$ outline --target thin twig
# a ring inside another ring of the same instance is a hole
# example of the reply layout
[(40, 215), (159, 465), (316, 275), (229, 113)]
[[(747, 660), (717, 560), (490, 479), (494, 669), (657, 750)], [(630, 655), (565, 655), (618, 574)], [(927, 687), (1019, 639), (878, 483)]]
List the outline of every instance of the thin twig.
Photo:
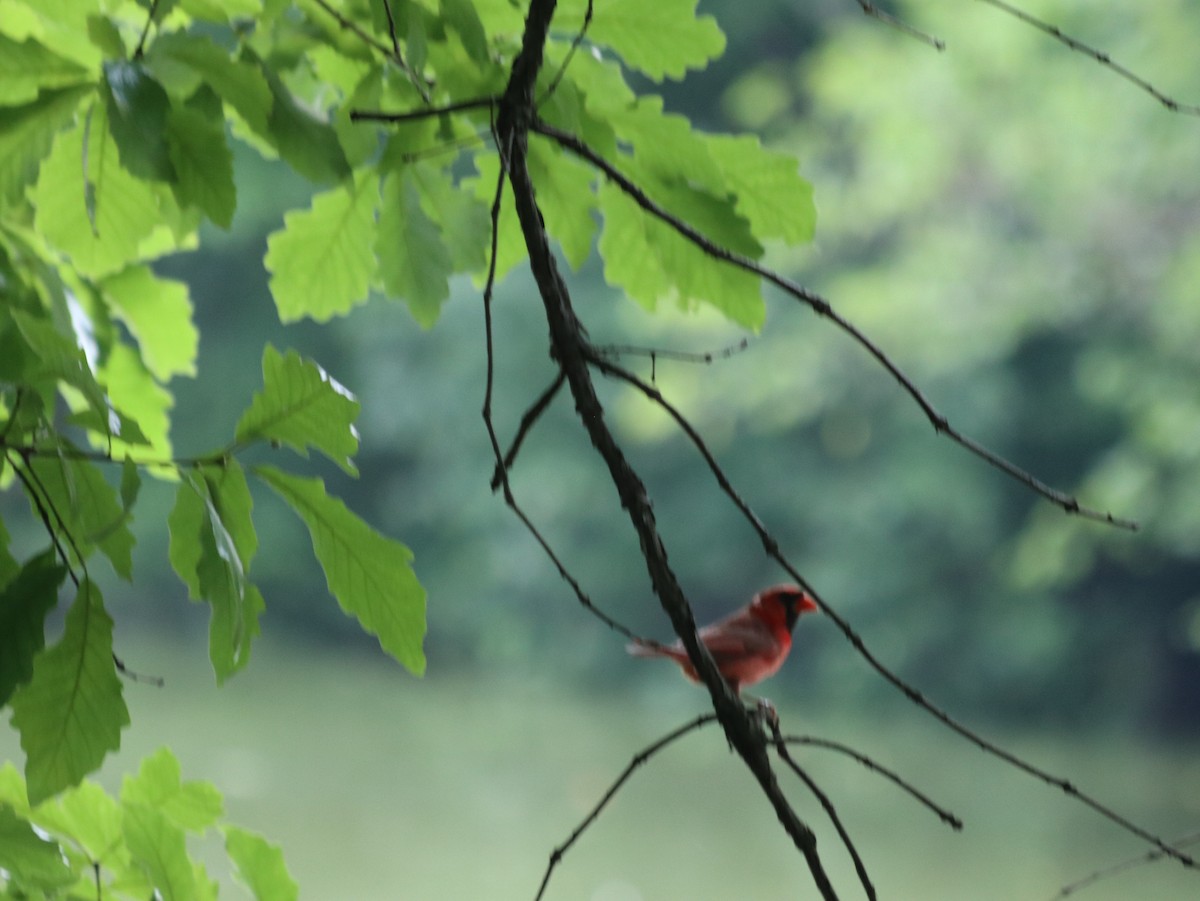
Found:
[(867, 16), (874, 18), (906, 35), (929, 45), (939, 52), (944, 51), (946, 46), (944, 41), (915, 27), (880, 9), (873, 3), (862, 0), (855, 0)]
[(565, 74), (570, 63), (585, 37), (593, 18), (593, 0), (588, 0), (583, 22), (579, 30), (574, 37), (560, 66), (545, 92), (538, 101), (538, 106), (544, 104), (556, 91)]
[(350, 121), (372, 121), (385, 122), (394, 124), (421, 120), (456, 112), (494, 107), (497, 100), (494, 96), (485, 96), (439, 106), (397, 113), (367, 110), (351, 110), (349, 114)]
[(660, 358), (679, 362), (709, 365), (719, 359), (727, 359), (749, 348), (749, 339), (743, 338), (738, 342), (714, 352), (693, 352), (629, 345), (602, 345), (594, 347), (597, 353), (615, 359), (627, 355), (648, 357), (651, 362), (651, 381), (655, 383), (657, 363)]
[(706, 254), (762, 278), (808, 306), (817, 314), (831, 321), (871, 355), (918, 405), (938, 433), (943, 434), (990, 465), (1016, 480), (1069, 513), (1131, 531), (1139, 528), (1136, 522), (1082, 506), (1076, 498), (1044, 483), (1022, 468), (958, 431), (890, 357), (858, 327), (835, 311), (828, 300), (748, 258), (715, 244), (687, 223), (663, 208), (609, 162), (576, 137), (538, 119), (531, 125), (532, 130), (554, 141), (596, 167), (642, 209), (669, 226)]
[(150, 28), (154, 21), (159, 5), (159, 0), (152, 0), (146, 18), (143, 28), (133, 54), (133, 59), (138, 60), (142, 59)]
[[(1085, 877), (1063, 887), (1051, 900), (1052, 901), (1067, 897), (1095, 883), (1114, 876), (1133, 868), (1160, 860), (1167, 856), (1163, 851), (1155, 849), (1096, 871)], [(1200, 832), (1195, 832), (1181, 837), (1170, 843), (1177, 849), (1200, 842)]]
[(876, 901), (877, 895), (864, 863), (854, 843), (842, 822), (831, 800), (811, 777), (792, 757), (782, 736), (777, 717), (766, 717), (770, 725), (776, 752), (780, 758), (806, 785), (822, 806), (851, 857), (857, 874), (869, 901)]
[(1170, 111), (1193, 116), (1200, 116), (1200, 105), (1182, 103), (1163, 93), (1146, 80), (1128, 68), (1112, 59), (1108, 53), (1097, 49), (1065, 33), (1057, 27), (1035, 17), (1003, 0), (979, 0), (999, 10), (1046, 34), (1072, 50), (1087, 56), (1151, 96)]
[(335, 20), (340, 27), (353, 33), (356, 37), (391, 61), (408, 76), (410, 82), (425, 102), (429, 103), (431, 99), (427, 90), (431, 83), (410, 67), (404, 58), (401, 52), (390, 5), (384, 0), (389, 27), (389, 33), (392, 44), (390, 48), (372, 35), (325, 0), (312, 0), (318, 6)]
[(503, 478), (503, 473), (511, 470), (521, 446), (530, 430), (547, 408), (565, 382), (565, 372), (560, 368), (555, 378), (522, 416), (517, 432), (508, 450), (504, 455), (502, 461), (497, 462), (490, 485), (494, 493), (499, 487)]
[(552, 874), (566, 853), (597, 818), (602, 811), (636, 770), (656, 754), (678, 739), (716, 720), (715, 713), (707, 713), (699, 716), (668, 733), (633, 756), (629, 763), (613, 783), (608, 788), (599, 801), (572, 832), (567, 839), (552, 850), (547, 867), (534, 901), (542, 899)]
[[(598, 607), (515, 499), (508, 476), (508, 470), (515, 455), (519, 441), (510, 450), (511, 458), (502, 454), (492, 415), (492, 402), (494, 391), (494, 346), (492, 306), (496, 274), (500, 209), (508, 163), (508, 152), (493, 131), (500, 159), (497, 185), (490, 212), (492, 228), (488, 271), (483, 292), (486, 361), (485, 394), (481, 413), (496, 462), (492, 486), (493, 491), (500, 487), (505, 502), (543, 550), (583, 607), (613, 630), (631, 640), (641, 640), (634, 632)], [(528, 429), (523, 418), (518, 436)], [(543, 396), (548, 404), (554, 392), (548, 391)], [(561, 368), (557, 385), (566, 377)], [(500, 478), (497, 486), (496, 475)]]
[(935, 814), (945, 823), (957, 831), (962, 831), (963, 824), (960, 818), (934, 801), (898, 774), (864, 754), (842, 743), (810, 736), (785, 735), (782, 740), (787, 744), (815, 747), (834, 751), (847, 756), (893, 783)]
[(391, 4), (391, 0), (383, 0), (383, 4), (387, 21), (388, 29), (394, 56), (398, 59), (402, 59), (402, 54), (399, 41), (396, 24)]
[(950, 729), (982, 750), (1035, 778), (1059, 789), (1126, 831), (1150, 843), (1189, 868), (1197, 865), (1195, 859), (1172, 847), (1162, 839), (1080, 790), (1070, 781), (1052, 774), (1028, 762), (968, 728), (924, 696), (920, 691), (893, 672), (877, 658), (854, 628), (828, 604), (782, 553), (777, 542), (748, 504), (734, 488), (702, 438), (688, 420), (656, 389), (633, 374), (592, 352), (588, 360), (603, 372), (627, 382), (670, 415), (695, 446), (709, 467), (719, 486), (756, 532), (766, 552), (807, 592), (863, 658), (874, 670), (912, 701)]

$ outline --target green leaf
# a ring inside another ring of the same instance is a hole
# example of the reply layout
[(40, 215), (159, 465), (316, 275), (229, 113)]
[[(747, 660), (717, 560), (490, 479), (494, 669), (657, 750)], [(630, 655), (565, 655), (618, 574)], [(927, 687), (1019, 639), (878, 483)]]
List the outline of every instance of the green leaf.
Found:
[(591, 213), (597, 202), (593, 187), (595, 177), (592, 169), (562, 152), (555, 146), (539, 141), (530, 145), (529, 170), (535, 185), (539, 204), (543, 212), (548, 233), (558, 240), (568, 262), (576, 270), (585, 262), (591, 251), (596, 229), (596, 223)]
[(436, 323), (442, 305), (449, 296), (449, 277), (453, 268), (451, 258), (435, 223), (427, 217), (421, 207), (418, 187), (413, 177), (404, 169), (386, 176), (384, 184), (376, 247), (376, 253), (385, 290), (392, 295), (405, 299), (413, 316), (422, 327), (428, 328)]
[(169, 556), (173, 567), (188, 588), (191, 599), (206, 601), (211, 607), (209, 654), (219, 683), (249, 663), (252, 642), (260, 633), (259, 618), (265, 607), (261, 594), (247, 578), (248, 567), (258, 544), (251, 518), (251, 498), (241, 465), (231, 459), (222, 466), (207, 466), (182, 480), (169, 521), (170, 536)]
[(0, 206), (10, 206), (22, 199), (25, 189), (36, 180), (39, 166), (50, 151), (54, 137), (73, 117), (81, 99), (93, 89), (89, 86), (43, 91), (35, 101), (21, 106), (0, 106)]
[(156, 895), (166, 901), (195, 901), (199, 898), (196, 882), (196, 875), (187, 854), (184, 832), (161, 811), (139, 804), (123, 804), (123, 829), (127, 845), (134, 862), (150, 880), (156, 890)]
[(44, 621), (47, 614), (57, 603), (58, 589), (66, 575), (66, 568), (58, 564), (55, 551), (48, 550), (28, 561), (0, 593), (0, 706), (6, 704), (16, 688), (29, 681), (33, 671), (33, 662), (36, 655), (44, 647)]
[(125, 169), (142, 179), (169, 181), (175, 176), (166, 141), (166, 125), (170, 102), (166, 92), (139, 61), (107, 60), (103, 67), (104, 75), (101, 90), (108, 114), (108, 125), (119, 151), (121, 162)]
[(90, 80), (89, 72), (78, 64), (60, 56), (31, 38), (18, 42), (0, 33), (0, 106), (16, 106), (37, 98), (41, 89), (58, 88), (81, 84)]
[(21, 374), (24, 380), (30, 382), (41, 380), (61, 381), (79, 390), (91, 409), (107, 417), (108, 405), (104, 394), (95, 378), (86, 357), (74, 340), (61, 333), (49, 319), (31, 315), (21, 310), (13, 309), (10, 314), (34, 359), (26, 363)]
[(381, 535), (348, 510), (340, 500), (327, 495), (322, 480), (292, 476), (272, 467), (260, 466), (252, 470), (301, 517), (310, 533), (315, 553), (324, 571), (329, 588), (344, 611), (356, 618), (367, 632), (376, 636), (384, 650), (415, 674), (423, 673), (425, 665), (422, 643), (425, 631), (425, 595), (410, 565), (412, 552), (402, 544)]
[(737, 210), (750, 222), (753, 233), (761, 239), (780, 238), (792, 244), (806, 243), (812, 240), (816, 225), (816, 211), (811, 184), (799, 175), (796, 160), (790, 154), (765, 150), (756, 136), (715, 136), (708, 139), (710, 152), (719, 165), (729, 189), (736, 197)]
[(479, 272), (485, 268), (490, 244), (491, 223), (488, 208), (464, 186), (455, 182), (446, 171), (416, 163), (411, 168), (421, 193), (422, 207), (439, 225), (442, 240), (450, 255), (454, 272)]
[(132, 805), (155, 809), (177, 826), (187, 831), (199, 833), (216, 824), (223, 814), (223, 803), (220, 793), (208, 782), (182, 781), (180, 764), (169, 748), (163, 747), (142, 760), (136, 776), (125, 776), (121, 791), (121, 803), (126, 806)]
[(176, 375), (195, 376), (199, 337), (192, 319), (193, 307), (186, 283), (157, 276), (148, 266), (135, 265), (103, 280), (100, 286), (105, 300), (137, 340), (146, 366), (159, 381), (166, 382)]
[(202, 552), (200, 537), (206, 518), (206, 503), (201, 491), (189, 476), (181, 479), (176, 491), (176, 500), (168, 519), (169, 541), (168, 556), (173, 569), (188, 589), (189, 598), (197, 601), (203, 599), (198, 572)]
[[(681, 80), (689, 69), (700, 69), (725, 50), (725, 38), (713, 16), (695, 16), (696, 0), (595, 0), (593, 18), (588, 34), (589, 41), (610, 47), (631, 67), (639, 70), (655, 81), (661, 81), (665, 76)], [(569, 4), (577, 12), (583, 8), (582, 0)]]
[(489, 59), (488, 41), (482, 22), (471, 0), (441, 0), (440, 5), (442, 18), (450, 28), (458, 34), (468, 54), (473, 61), (486, 63)]
[(307, 316), (321, 322), (342, 314), (366, 300), (376, 263), (373, 251), (374, 217), (377, 195), (374, 180), (363, 179), (356, 183), (348, 183), (314, 197), (310, 210), (285, 214), (283, 229), (270, 236), (264, 264), (271, 273), (270, 286), (281, 320), (291, 322)]
[[(22, 568), (12, 556), (9, 550), (10, 536), (5, 526), (2, 518), (0, 518), (0, 588), (6, 587)], [(5, 477), (4, 466), (4, 461), (0, 458), (0, 477)]]
[[(151, 185), (131, 175), (119, 162), (116, 144), (108, 130), (104, 107), (94, 107), (88, 122), (60, 132), (49, 155), (43, 164), (31, 197), (35, 210), (34, 227), (54, 246), (69, 256), (83, 276), (101, 277), (123, 269), (131, 261), (139, 257), (140, 243), (149, 236), (161, 218), (160, 201)], [(84, 134), (88, 135), (86, 155), (84, 151)]]
[[(100, 375), (110, 403), (122, 416), (135, 422), (141, 439), (148, 444), (160, 459), (169, 459), (172, 452), (168, 433), (170, 421), (169, 412), (174, 403), (172, 395), (155, 380), (135, 350), (122, 342), (113, 345)], [(93, 444), (119, 458), (138, 442), (137, 435), (125, 438), (125, 431), (113, 428), (110, 436), (90, 436)]]
[(58, 457), (40, 456), (30, 460), (29, 467), (36, 477), (44, 501), (52, 510), (52, 521), (62, 521), (70, 539), (64, 538), (66, 546), (87, 556), (92, 546), (99, 546), (118, 574), (127, 580), (132, 578), (132, 549), (135, 541), (128, 527), (128, 515), (119, 502), (116, 494), (96, 465), (87, 460), (68, 457), (69, 447)]
[(236, 867), (236, 875), (251, 891), (257, 901), (297, 901), (299, 888), (287, 870), (281, 849), (254, 833), (234, 826), (226, 826), (224, 830), (226, 851)]
[[(604, 227), (599, 244), (607, 282), (624, 290), (647, 309), (654, 310), (661, 300), (675, 300), (683, 309), (693, 309), (700, 303), (712, 305), (733, 321), (749, 329), (758, 329), (766, 316), (758, 277), (710, 257), (665, 224), (649, 216), (618, 188), (610, 184), (600, 188), (600, 203), (604, 218)], [(698, 196), (693, 196), (694, 210), (704, 208)]]
[(236, 191), (234, 181), (232, 156), (226, 140), (223, 119), (213, 119), (190, 106), (172, 108), (167, 118), (167, 138), (170, 160), (178, 177), (173, 186), (181, 206), (197, 206), (217, 225), (226, 229), (230, 227), (236, 206)]
[(177, 96), (187, 96), (201, 84), (207, 85), (235, 110), (255, 133), (265, 137), (269, 134), (268, 121), (273, 105), (272, 94), (257, 60), (237, 60), (207, 37), (179, 32), (159, 36), (152, 44), (146, 57), (146, 65), (169, 85), (173, 79), (178, 85)]
[(351, 459), (358, 449), (358, 436), (353, 423), (361, 407), (351, 393), (316, 364), (302, 358), (294, 350), (282, 355), (269, 343), (263, 351), (263, 389), (255, 395), (250, 406), (239, 420), (235, 439), (241, 443), (264, 439), (286, 444), (305, 457), (310, 447), (317, 449), (351, 475), (358, 474)]
[(130, 724), (112, 654), (112, 620), (104, 609), (100, 592), (91, 581), (84, 581), (66, 618), (64, 634), (58, 643), (36, 657), (31, 681), (19, 689), (12, 699), (12, 723), (21, 735), (21, 745), (26, 755), (26, 777), (30, 802), (34, 805), (76, 783), (99, 767), (105, 755), (119, 747), (121, 729)]
[[(276, 74), (273, 68), (264, 63), (258, 62), (273, 98), (267, 128), (269, 137), (283, 159), (300, 174), (314, 182), (323, 184), (341, 181), (350, 177), (351, 170), (334, 128), (331, 124), (318, 118), (298, 102)], [(244, 47), (243, 58), (252, 61), (259, 61), (254, 52)]]
[[(495, 266), (497, 284), (513, 268), (527, 258), (528, 254), (517, 217), (510, 184), (504, 179), (502, 189), (502, 201), (497, 225), (498, 231)], [(500, 169), (499, 156), (494, 152), (476, 153), (473, 161), (479, 176), (469, 180), (468, 185), (477, 199), (483, 203), (488, 212), (489, 224), (486, 246), (490, 254), (490, 213), (495, 197)]]
[(34, 818), (37, 825), (60, 835), (69, 836), (91, 859), (105, 864), (114, 857), (118, 848), (122, 846), (121, 815), (116, 802), (101, 788), (93, 782), (86, 780), (67, 790), (54, 799), (44, 802), (38, 807)]
[(21, 818), (9, 807), (0, 804), (0, 870), (7, 878), (4, 882), (21, 886), (24, 891), (10, 897), (28, 897), (27, 890), (43, 890), (57, 898), (57, 891), (73, 883), (77, 877), (66, 863), (63, 851), (59, 844), (40, 837), (29, 822)]

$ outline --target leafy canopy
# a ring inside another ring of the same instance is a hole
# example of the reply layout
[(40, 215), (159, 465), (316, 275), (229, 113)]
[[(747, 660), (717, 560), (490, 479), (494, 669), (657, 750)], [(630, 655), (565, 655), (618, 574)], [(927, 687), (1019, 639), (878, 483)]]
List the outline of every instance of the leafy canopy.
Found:
[[(257, 444), (318, 453), (354, 477), (359, 403), (333, 376), (295, 352), (264, 349), (262, 386), (219, 448), (179, 457), (171, 442), (172, 378), (197, 375), (198, 335), (187, 285), (158, 275), (154, 261), (196, 247), (205, 223), (228, 230), (238, 210), (231, 141), (282, 161), (315, 187), (309, 206), (288, 212), (268, 243), (264, 264), (280, 320), (342, 316), (376, 293), (403, 302), (422, 328), (435, 325), (455, 276), (483, 277), (492, 255), (491, 203), (501, 164), (490, 138), (491, 99), (502, 92), (519, 46), (524, 15), (504, 0), (54, 0), (4, 0), (0, 31), (0, 487), (24, 491), (49, 547), (23, 561), (13, 558), (0, 522), (0, 702), (10, 704), (26, 758), (25, 778), (0, 770), (8, 792), (0, 809), (0, 886), (30, 897), (79, 883), (84, 857), (102, 862), (122, 895), (209, 898), (213, 884), (185, 854), (184, 833), (211, 827), (220, 811), (209, 790), (184, 787), (166, 752), (151, 759), (115, 802), (83, 780), (117, 746), (129, 716), (97, 570), (97, 551), (118, 578), (133, 581), (131, 523), (146, 476), (175, 483), (168, 558), (192, 599), (211, 607), (209, 658), (220, 682), (247, 665), (267, 602), (253, 581), (255, 482), (299, 515), (337, 603), (409, 671), (423, 672), (424, 597), (407, 547), (372, 530), (313, 476), (241, 461), (240, 453)], [(806, 242), (815, 226), (811, 191), (790, 158), (765, 150), (755, 138), (704, 134), (628, 85), (630, 72), (658, 82), (705, 66), (725, 49), (716, 21), (695, 11), (696, 0), (567, 0), (558, 10), (538, 91), (540, 114), (641, 184), (651, 199), (719, 244), (756, 259), (771, 241)], [(669, 300), (690, 309), (710, 305), (744, 328), (759, 329), (765, 314), (758, 281), (716, 262), (646, 215), (588, 165), (538, 137), (529, 156), (548, 230), (571, 266), (579, 268), (597, 244), (607, 281), (649, 310)], [(257, 897), (293, 897), (275, 852), (252, 835), (229, 828), (226, 848)], [(526, 256), (508, 197), (499, 210), (494, 262), (503, 275)], [(74, 589), (63, 634), (47, 648), (44, 622), (68, 584)]]

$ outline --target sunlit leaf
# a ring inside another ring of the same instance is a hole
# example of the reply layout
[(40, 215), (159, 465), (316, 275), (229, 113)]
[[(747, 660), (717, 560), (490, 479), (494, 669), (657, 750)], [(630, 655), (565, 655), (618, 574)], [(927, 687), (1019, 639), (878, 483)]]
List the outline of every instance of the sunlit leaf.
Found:
[(226, 850), (235, 867), (238, 879), (249, 888), (257, 901), (295, 901), (299, 894), (297, 885), (288, 872), (281, 849), (254, 833), (237, 827), (229, 826), (224, 828)]
[(60, 88), (88, 81), (91, 73), (71, 60), (61, 57), (36, 40), (30, 39), (18, 42), (0, 33), (0, 106), (15, 106), (32, 100), (38, 96), (40, 91), (49, 88)]
[(197, 901), (198, 897), (195, 872), (187, 853), (184, 832), (161, 811), (141, 804), (122, 804), (123, 812), (123, 829), (127, 845), (135, 863), (153, 883), (157, 895), (165, 901)]
[(132, 266), (104, 280), (101, 285), (104, 297), (137, 340), (146, 366), (158, 380), (165, 382), (176, 375), (194, 375), (199, 336), (192, 319), (193, 310), (187, 283), (159, 277), (147, 266)]
[(36, 656), (32, 679), (18, 690), (12, 700), (12, 723), (19, 732), (26, 757), (26, 777), (30, 802), (35, 804), (76, 783), (100, 766), (106, 754), (119, 748), (121, 729), (129, 724), (129, 715), (122, 696), (122, 685), (116, 673), (112, 653), (112, 621), (103, 607), (100, 592), (91, 581), (84, 581), (66, 619), (64, 633), (59, 642)]
[(293, 350), (282, 356), (272, 345), (266, 345), (263, 358), (263, 389), (255, 395), (251, 404), (239, 421), (235, 435), (239, 442), (267, 439), (286, 444), (306, 457), (309, 447), (317, 449), (351, 475), (357, 472), (351, 459), (358, 449), (358, 435), (353, 423), (361, 407), (351, 393), (316, 364), (302, 358)]
[[(709, 15), (695, 16), (696, 0), (660, 0), (656, 2), (641, 0), (595, 0), (593, 18), (588, 34), (590, 40), (611, 48), (629, 65), (658, 82), (667, 77), (681, 79), (689, 69), (701, 68), (724, 52), (725, 38), (714, 18)], [(578, 15), (586, 4), (582, 0), (575, 0), (568, 5)]]
[(215, 824), (223, 814), (223, 802), (219, 792), (209, 783), (198, 781), (182, 781), (180, 764), (169, 748), (161, 747), (151, 755), (143, 759), (135, 776), (125, 776), (121, 791), (121, 804), (126, 805), (140, 805), (160, 811), (175, 825), (187, 831), (200, 832)]
[(252, 471), (275, 491), (301, 518), (309, 530), (315, 553), (324, 570), (329, 588), (343, 610), (357, 619), (366, 631), (376, 636), (384, 650), (417, 675), (424, 672), (425, 662), (422, 644), (425, 631), (425, 595), (410, 565), (413, 553), (404, 545), (381, 535), (348, 510), (341, 501), (326, 494), (323, 481), (289, 475), (273, 467), (259, 466)]
[(37, 99), (22, 106), (0, 106), (0, 207), (14, 204), (23, 197), (24, 189), (36, 181), (39, 164), (49, 154), (55, 134), (69, 122), (81, 100), (93, 88), (85, 86), (43, 92)]
[(365, 179), (358, 184), (348, 183), (316, 196), (309, 210), (284, 215), (284, 227), (270, 236), (264, 264), (271, 273), (270, 286), (281, 319), (286, 322), (306, 317), (321, 321), (343, 314), (366, 300), (376, 263), (373, 250), (374, 218), (377, 196), (373, 180)]

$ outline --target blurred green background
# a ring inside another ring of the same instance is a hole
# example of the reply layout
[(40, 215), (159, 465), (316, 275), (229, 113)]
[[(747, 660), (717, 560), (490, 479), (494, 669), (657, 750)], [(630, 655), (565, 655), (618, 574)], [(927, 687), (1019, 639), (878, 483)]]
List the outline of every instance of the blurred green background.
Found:
[[(771, 263), (821, 292), (887, 349), (959, 428), (1089, 504), (1142, 522), (1134, 535), (1068, 517), (939, 437), (895, 383), (857, 347), (805, 309), (770, 294), (767, 328), (742, 352), (707, 367), (659, 360), (656, 384), (683, 409), (791, 559), (887, 664), (964, 720), (1168, 837), (1200, 829), (1200, 121), (1170, 112), (1114, 74), (981, 3), (891, 7), (948, 42), (943, 54), (864, 16), (853, 2), (705, 2), (731, 38), (723, 60), (682, 84), (646, 85), (706, 130), (751, 129), (798, 155), (821, 215), (813, 247), (774, 254)], [(111, 784), (145, 751), (170, 743), (189, 777), (211, 779), (227, 793), (232, 818), (281, 842), (307, 899), (532, 898), (547, 858), (637, 750), (704, 707), (704, 696), (664, 664), (627, 659), (621, 640), (585, 613), (535, 543), (489, 488), (491, 454), (479, 412), (485, 383), (479, 290), (463, 281), (435, 329), (422, 333), (401, 306), (381, 299), (328, 326), (278, 324), (261, 263), (266, 236), (307, 189), (247, 151), (239, 160), (239, 213), (232, 233), (209, 232), (202, 252), (166, 261), (160, 269), (190, 283), (202, 336), (199, 379), (176, 382), (175, 448), (186, 455), (221, 444), (258, 382), (262, 343), (298, 347), (362, 399), (360, 480), (321, 471), (357, 513), (412, 547), (429, 599), (428, 677), (418, 682), (391, 666), (329, 599), (301, 527), (264, 495), (255, 514), (262, 542), (255, 573), (269, 607), (251, 668), (218, 691), (206, 671), (205, 617), (166, 568), (168, 487), (147, 486), (138, 512), (137, 586), (109, 582), (118, 651), (133, 669), (164, 676), (166, 689), (126, 685), (134, 723), (104, 776)], [(1061, 885), (1143, 848), (1056, 791), (1010, 771), (941, 729), (870, 671), (828, 622), (804, 620), (793, 658), (765, 688), (791, 730), (843, 740), (898, 770), (967, 820), (959, 836), (855, 764), (813, 750), (800, 755), (837, 804), (884, 898), (1049, 899)], [(641, 770), (554, 875), (550, 899), (805, 898), (811, 879), (723, 738), (714, 729), (687, 739)], [(528, 441), (513, 475), (517, 497), (598, 605), (642, 634), (668, 636), (615, 492), (563, 397)], [(781, 575), (670, 421), (628, 391), (602, 384), (611, 419), (648, 482), (672, 560), (701, 620), (713, 619)], [(1112, 55), (1182, 102), (1200, 102), (1200, 14), (1185, 0), (1133, 5), (1028, 1), (1024, 6)], [(605, 285), (595, 258), (571, 279), (577, 305), (594, 341), (715, 352), (743, 336), (716, 316), (645, 313)], [(535, 289), (520, 273), (503, 284), (496, 299), (498, 422), (505, 437), (553, 373)], [(1179, 866), (1157, 863), (1079, 894), (1085, 898), (1196, 898), (1200, 882)], [(787, 783), (849, 897), (855, 879), (832, 831), (800, 786)], [(9, 496), (0, 499), (18, 551), (42, 540), (28, 514)], [(0, 748), (19, 760), (15, 735), (3, 732)], [(625, 361), (649, 378), (648, 360)]]

